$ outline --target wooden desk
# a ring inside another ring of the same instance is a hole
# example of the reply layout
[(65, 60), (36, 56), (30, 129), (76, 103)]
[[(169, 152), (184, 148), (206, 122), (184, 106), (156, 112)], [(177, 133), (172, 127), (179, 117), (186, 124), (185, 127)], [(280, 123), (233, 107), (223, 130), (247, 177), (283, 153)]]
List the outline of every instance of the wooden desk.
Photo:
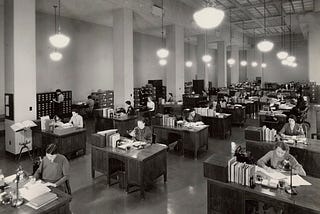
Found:
[[(278, 131), (280, 131), (285, 123), (286, 123), (286, 120), (287, 116), (283, 114), (276, 114), (273, 116), (269, 113), (263, 112), (265, 111), (261, 111), (258, 113), (259, 117), (259, 126), (261, 127), (265, 125), (269, 128), (271, 129), (273, 128)], [(277, 119), (273, 121), (270, 120), (267, 120), (267, 117), (274, 117)]]
[(197, 157), (199, 149), (205, 146), (207, 151), (208, 149), (208, 125), (206, 125), (202, 127), (191, 128), (191, 129), (184, 127), (174, 127), (159, 125), (153, 125), (153, 133), (157, 136), (156, 138), (156, 142), (164, 142), (168, 141), (168, 134), (171, 133), (175, 133), (181, 136), (182, 146), (182, 152), (184, 152), (184, 150), (192, 151), (194, 154), (194, 158), (197, 159)]
[(245, 108), (244, 106), (239, 106), (237, 107), (231, 107), (221, 108), (223, 113), (231, 114), (232, 116), (232, 124), (239, 125), (244, 125), (246, 119), (246, 115)]
[(225, 138), (228, 133), (229, 133), (231, 137), (232, 129), (232, 115), (230, 114), (223, 114), (222, 113), (223, 117), (213, 116), (215, 117), (203, 116), (202, 117), (202, 121), (207, 125), (209, 125), (209, 130), (210, 136), (217, 136)]
[[(160, 144), (152, 144), (151, 146), (141, 150), (133, 149), (133, 148), (128, 151), (123, 150), (118, 148), (107, 147), (103, 148), (92, 146), (91, 160), (92, 168), (92, 177), (96, 176), (95, 175), (95, 171), (98, 171), (106, 175), (107, 175), (107, 182), (110, 186), (110, 178), (113, 173), (120, 170), (124, 169), (125, 173), (125, 186), (128, 193), (130, 186), (136, 185), (140, 187), (141, 197), (144, 197), (145, 185), (150, 183), (157, 178), (163, 174), (164, 180), (165, 183), (167, 179), (167, 146)], [(118, 164), (120, 160), (124, 167)]]
[(64, 134), (56, 134), (51, 132), (43, 131), (36, 129), (33, 130), (33, 146), (34, 146), (40, 149), (41, 155), (44, 156), (46, 148), (49, 144), (53, 143), (57, 145), (58, 151), (59, 153), (64, 155), (69, 159), (71, 159), (78, 156), (84, 155), (86, 152), (86, 129), (84, 128), (79, 128), (81, 129), (76, 129), (71, 131)]
[[(290, 147), (290, 154), (294, 156), (297, 160), (303, 167), (308, 175), (315, 177), (320, 178), (320, 140), (311, 139), (307, 139), (308, 145), (306, 145), (299, 143), (293, 145), (289, 145)], [(266, 153), (274, 148), (275, 142), (261, 141), (256, 141), (246, 140), (246, 149), (252, 153), (255, 161), (261, 158)]]
[[(303, 178), (312, 184), (311, 186), (301, 186), (296, 188), (298, 194), (292, 196), (288, 194), (283, 190), (279, 189), (273, 190), (274, 189), (265, 188), (260, 185), (256, 185), (254, 189), (234, 183), (228, 183), (214, 179), (215, 177), (221, 175), (215, 175), (215, 171), (211, 173), (205, 173), (205, 177), (207, 178), (207, 214), (224, 213), (229, 214), (233, 213), (242, 214), (252, 213), (253, 208), (257, 206), (259, 202), (269, 206), (273, 207), (278, 211), (283, 211), (280, 213), (285, 213), (289, 214), (293, 213), (297, 214), (312, 213), (320, 213), (320, 200), (319, 202), (320, 194), (319, 190), (320, 188), (320, 179), (308, 176)], [(204, 163), (204, 171), (206, 172), (212, 163), (210, 161)]]
[(36, 210), (24, 204), (21, 207), (17, 208), (11, 207), (11, 205), (2, 205), (0, 202), (0, 213), (3, 214), (38, 214), (42, 213), (51, 214), (70, 214), (71, 212), (69, 206), (69, 204), (71, 200), (71, 196), (55, 188), (52, 188), (52, 192), (57, 194), (58, 198), (58, 199)]
[(133, 128), (137, 126), (136, 120), (137, 122), (137, 116), (125, 116), (121, 117), (114, 118), (102, 117), (96, 117), (95, 120), (95, 128), (96, 132), (111, 129), (117, 129), (121, 136), (127, 136), (127, 131), (130, 130), (135, 129)]

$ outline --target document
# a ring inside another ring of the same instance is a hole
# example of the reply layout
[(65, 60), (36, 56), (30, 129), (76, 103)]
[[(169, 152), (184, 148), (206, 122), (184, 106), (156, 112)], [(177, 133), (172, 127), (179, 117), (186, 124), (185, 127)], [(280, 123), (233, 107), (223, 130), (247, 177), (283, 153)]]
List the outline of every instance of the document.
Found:
[(30, 120), (26, 120), (26, 121), (16, 123), (10, 126), (12, 130), (16, 132), (24, 129), (33, 127), (37, 126), (34, 122)]
[(46, 193), (50, 192), (50, 189), (43, 183), (40, 182), (42, 181), (38, 181), (34, 183), (29, 182), (22, 188), (20, 188), (20, 192), (22, 197), (27, 200), (30, 201), (33, 199), (38, 197)]
[(269, 178), (277, 180), (286, 179), (287, 177), (287, 176), (281, 173), (276, 171), (270, 172), (269, 172), (266, 170), (258, 166), (256, 168), (256, 173), (260, 174), (259, 173), (259, 172), (261, 173)]
[[(305, 185), (307, 186), (312, 185), (312, 184), (302, 178), (301, 176), (297, 175), (293, 175), (292, 178), (292, 186), (301, 186)], [(284, 180), (289, 184), (290, 184), (290, 176), (287, 176), (288, 177)]]

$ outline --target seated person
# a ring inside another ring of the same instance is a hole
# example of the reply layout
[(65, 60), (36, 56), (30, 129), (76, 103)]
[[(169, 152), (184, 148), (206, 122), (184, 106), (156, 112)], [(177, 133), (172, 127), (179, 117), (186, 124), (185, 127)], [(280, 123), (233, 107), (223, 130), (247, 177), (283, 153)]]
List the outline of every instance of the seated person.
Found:
[(280, 131), (279, 134), (282, 138), (287, 138), (291, 136), (304, 137), (305, 137), (304, 132), (301, 126), (302, 125), (296, 124), (296, 116), (292, 115), (291, 114), (288, 118), (288, 123), (286, 123)]
[(135, 115), (135, 111), (131, 104), (131, 100), (130, 102), (129, 100), (125, 102), (127, 106), (127, 109), (126, 114), (130, 116)]
[(92, 113), (93, 111), (94, 106), (95, 102), (93, 99), (91, 95), (90, 94), (87, 98), (86, 105), (87, 103), (88, 107), (87, 111), (88, 113)]
[(66, 157), (63, 155), (57, 153), (57, 148), (56, 144), (49, 144), (46, 149), (46, 155), (41, 162), (39, 167), (35, 173), (34, 175), (35, 179), (41, 179), (46, 182), (50, 182), (51, 184), (50, 185), (58, 188), (65, 192), (69, 192), (67, 190), (66, 181), (68, 180), (69, 176), (69, 163)]
[(139, 118), (137, 122), (137, 127), (136, 127), (128, 134), (131, 136), (136, 140), (139, 141), (148, 142), (146, 143), (151, 143), (152, 139), (152, 133), (150, 128), (145, 125), (145, 123), (146, 123), (144, 118)]
[(186, 119), (188, 122), (198, 122), (202, 121), (202, 119), (200, 115), (195, 112), (195, 109), (191, 109), (189, 112), (189, 114)]
[(148, 97), (147, 106), (147, 107), (150, 112), (154, 112), (155, 110), (155, 103), (153, 102), (151, 97)]
[(80, 116), (77, 109), (73, 109), (75, 110), (72, 110), (72, 116), (69, 122), (70, 123), (74, 126), (78, 128), (83, 128), (83, 119), (81, 115)]
[(63, 125), (64, 124), (61, 120), (61, 118), (57, 115), (56, 114), (53, 118), (54, 122), (54, 126), (57, 127), (59, 127)]
[(173, 95), (172, 93), (169, 93), (167, 102), (174, 102)]
[(306, 173), (303, 168), (292, 155), (289, 154), (289, 146), (285, 143), (280, 141), (275, 144), (274, 150), (270, 151), (267, 153), (257, 161), (257, 165), (261, 167), (270, 172), (274, 170), (281, 170), (285, 169), (285, 166), (288, 161), (292, 167), (293, 171), (291, 171), (295, 174), (298, 174), (302, 176), (306, 176)]

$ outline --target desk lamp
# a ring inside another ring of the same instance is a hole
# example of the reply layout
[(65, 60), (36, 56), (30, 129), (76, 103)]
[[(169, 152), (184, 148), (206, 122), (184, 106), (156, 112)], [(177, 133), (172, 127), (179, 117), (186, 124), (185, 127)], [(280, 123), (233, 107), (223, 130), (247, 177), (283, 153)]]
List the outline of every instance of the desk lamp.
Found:
[(291, 195), (297, 195), (297, 191), (293, 188), (292, 183), (292, 173), (293, 169), (292, 166), (289, 161), (285, 160), (284, 162), (285, 162), (284, 166), (285, 170), (289, 170), (288, 171), (290, 170), (290, 186), (285, 189), (286, 192)]
[(26, 174), (23, 170), (21, 166), (19, 166), (16, 173), (16, 198), (14, 199), (12, 199), (12, 205), (13, 207), (17, 207), (21, 206), (24, 202), (22, 198), (19, 195), (19, 182), (23, 179), (25, 178)]

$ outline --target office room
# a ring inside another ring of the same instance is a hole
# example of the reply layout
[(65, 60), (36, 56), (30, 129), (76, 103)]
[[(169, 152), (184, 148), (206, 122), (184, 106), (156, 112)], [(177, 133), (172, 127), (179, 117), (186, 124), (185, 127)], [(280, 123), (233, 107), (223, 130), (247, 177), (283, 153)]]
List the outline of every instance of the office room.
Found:
[(320, 61), (320, 0), (0, 0), (0, 213), (95, 213), (171, 213), (320, 213)]

